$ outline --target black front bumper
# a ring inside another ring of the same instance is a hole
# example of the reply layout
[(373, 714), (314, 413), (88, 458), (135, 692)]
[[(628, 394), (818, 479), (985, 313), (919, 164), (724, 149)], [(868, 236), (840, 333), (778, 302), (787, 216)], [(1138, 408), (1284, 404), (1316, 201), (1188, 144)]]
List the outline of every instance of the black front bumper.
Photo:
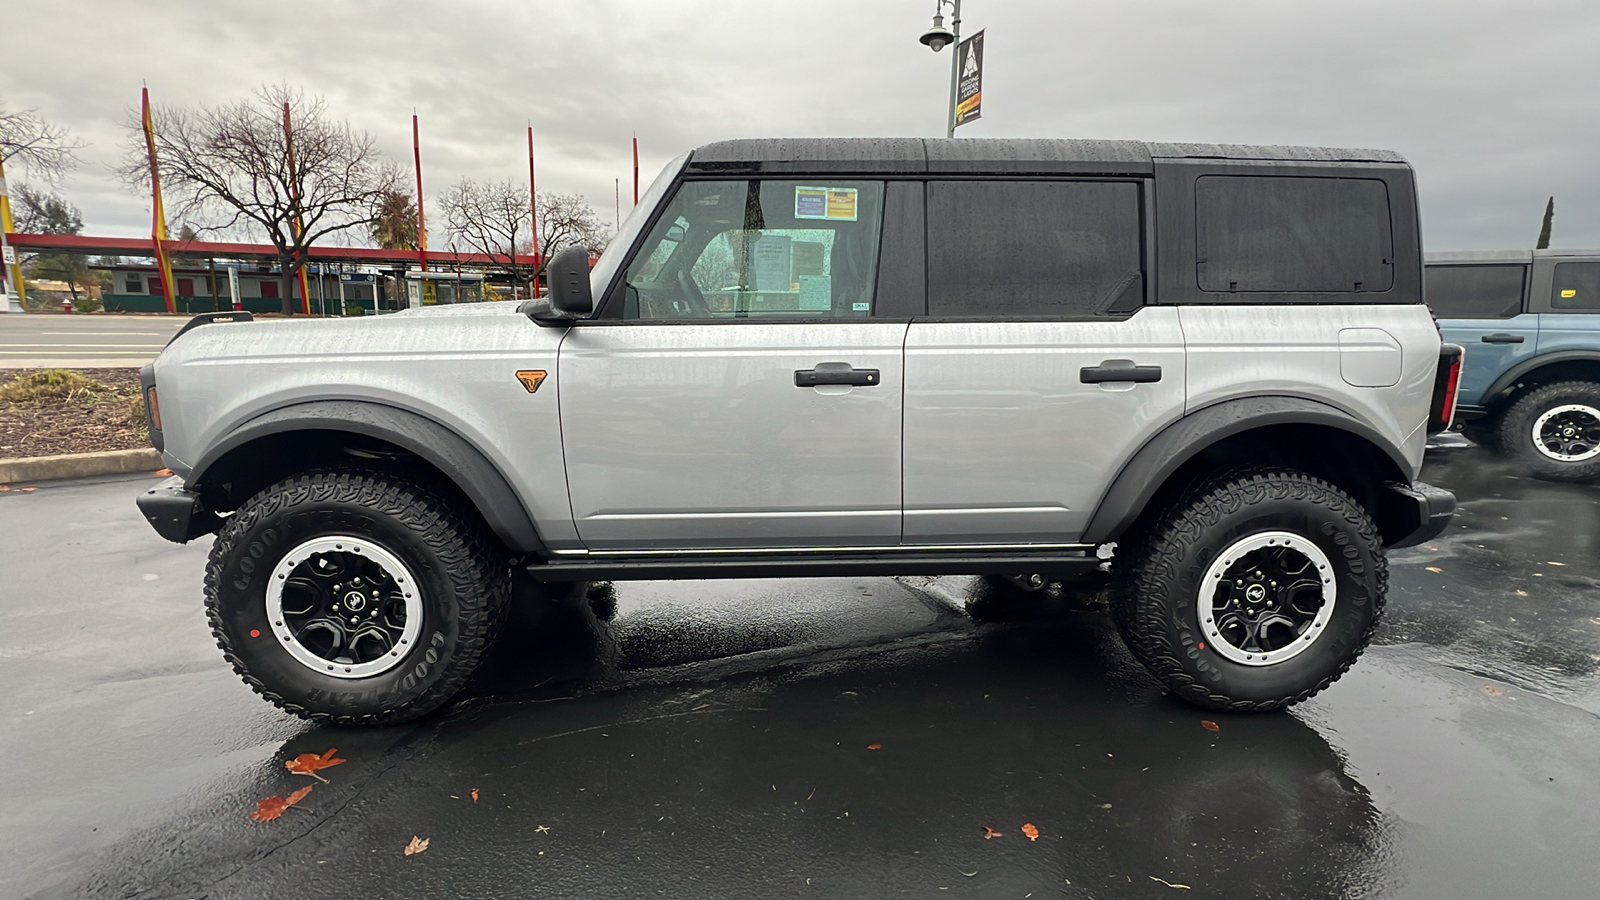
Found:
[(1444, 531), (1453, 517), (1456, 507), (1455, 494), (1422, 482), (1413, 482), (1409, 485), (1391, 484), (1386, 486), (1379, 511), (1386, 539), (1385, 544), (1388, 549), (1404, 548), (1417, 545), (1436, 537)]
[(138, 497), (137, 504), (141, 512), (160, 536), (174, 542), (185, 543), (197, 537), (213, 533), (220, 528), (223, 519), (205, 508), (198, 493), (186, 490), (182, 476), (172, 476)]

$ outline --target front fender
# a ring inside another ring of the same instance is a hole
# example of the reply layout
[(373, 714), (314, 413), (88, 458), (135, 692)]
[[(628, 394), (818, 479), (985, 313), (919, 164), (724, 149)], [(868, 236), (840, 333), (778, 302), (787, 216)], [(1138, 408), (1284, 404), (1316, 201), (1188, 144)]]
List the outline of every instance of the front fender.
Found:
[(509, 548), (517, 552), (542, 552), (545, 548), (530, 515), (503, 473), (480, 451), (454, 431), (433, 420), (411, 411), (371, 402), (330, 400), (309, 402), (280, 408), (246, 421), (206, 450), (190, 471), (183, 487), (196, 492), (205, 481), (207, 472), (231, 452), (264, 437), (298, 431), (328, 431), (349, 433), (386, 441), (426, 461), (455, 482), (477, 508), (489, 526)]

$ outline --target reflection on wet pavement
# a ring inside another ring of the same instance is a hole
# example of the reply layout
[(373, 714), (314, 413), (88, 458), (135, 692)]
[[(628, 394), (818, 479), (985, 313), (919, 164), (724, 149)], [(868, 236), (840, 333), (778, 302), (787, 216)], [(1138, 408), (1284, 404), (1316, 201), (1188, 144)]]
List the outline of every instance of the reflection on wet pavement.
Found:
[[(1070, 596), (1023, 601), (975, 577), (671, 582), (525, 589), (506, 632), (462, 702), (446, 715), (402, 728), (355, 730), (303, 726), (262, 705), (191, 637), (135, 656), (111, 650), (121, 676), (95, 670), (92, 638), (67, 652), (30, 616), (0, 638), (0, 674), (35, 715), (4, 705), (0, 754), (44, 753), (31, 788), (8, 766), (0, 841), (28, 850), (27, 862), (0, 856), (2, 879), (37, 897), (262, 897), (348, 895), (353, 885), (376, 896), (662, 896), (1469, 897), (1590, 897), (1600, 878), (1600, 596), (1600, 487), (1536, 483), (1462, 441), (1433, 451), (1424, 479), (1459, 492), (1458, 526), (1429, 546), (1393, 553), (1390, 605), (1376, 645), (1342, 682), (1285, 716), (1211, 715), (1167, 698), (1122, 649), (1103, 612)], [(282, 759), (334, 747), (348, 760), (296, 810), (268, 826), (244, 818), (259, 798), (301, 786), (281, 769)], [(194, 583), (141, 594), (148, 606), (118, 626), (138, 633), (138, 618), (187, 634), (184, 616), (199, 618), (193, 548), (170, 566)], [(55, 508), (125, 501), (129, 483), (60, 488)], [(154, 552), (152, 542), (106, 535), (106, 569)], [(76, 744), (109, 728), (115, 753), (86, 752), (92, 767), (71, 758)], [(139, 765), (181, 740), (185, 766)], [(77, 628), (91, 635), (102, 606), (84, 599)], [(407, 859), (399, 851), (414, 834), (432, 839), (428, 853)], [(22, 515), (10, 498), (0, 498), (0, 517)]]

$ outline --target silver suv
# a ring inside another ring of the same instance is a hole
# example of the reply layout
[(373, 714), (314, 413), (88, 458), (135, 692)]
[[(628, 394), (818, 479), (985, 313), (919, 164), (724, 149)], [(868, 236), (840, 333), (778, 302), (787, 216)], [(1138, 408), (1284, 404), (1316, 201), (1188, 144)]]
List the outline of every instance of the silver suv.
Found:
[(1386, 597), (1386, 551), (1438, 535), (1454, 512), (1453, 496), (1415, 481), (1428, 434), (1449, 426), (1460, 350), (1442, 342), (1424, 304), (1413, 170), (1391, 152), (1046, 140), (733, 140), (701, 147), (669, 163), (592, 270), (584, 250), (563, 252), (549, 265), (549, 296), (526, 303), (435, 307), (371, 319), (219, 323), (230, 315), (197, 318), (144, 373), (153, 440), (176, 475), (138, 500), (156, 531), (175, 542), (217, 533), (205, 580), (206, 608), (219, 645), (241, 676), (271, 702), (309, 719), (345, 723), (406, 721), (446, 704), (480, 661), (518, 578), (546, 581), (956, 572), (1109, 581), (1114, 619), (1130, 648), (1171, 691), (1208, 709), (1277, 710), (1317, 693), (1346, 671), (1370, 640)]

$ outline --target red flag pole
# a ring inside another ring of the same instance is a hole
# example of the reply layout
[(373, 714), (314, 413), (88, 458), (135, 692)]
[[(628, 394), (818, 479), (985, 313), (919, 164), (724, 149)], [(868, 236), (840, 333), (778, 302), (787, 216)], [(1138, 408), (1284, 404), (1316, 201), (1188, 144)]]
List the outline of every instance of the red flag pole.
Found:
[(539, 236), (537, 220), (537, 200), (535, 170), (534, 135), (530, 124), (528, 128), (528, 143), (530, 186), (530, 224), (532, 231), (532, 242), (531, 246), (536, 272), (533, 287), (534, 296), (537, 296), (537, 270), (539, 263)]
[(635, 206), (637, 206), (639, 198), (639, 170), (638, 143), (636, 133), (633, 137), (633, 200)]
[(418, 118), (414, 112), (413, 117), (413, 144), (417, 199), (418, 249), (420, 267), (423, 272), (427, 272), (425, 219), (422, 174), (420, 158), (420, 148)]
[(152, 241), (167, 312), (175, 314), (175, 293), (170, 262), (164, 246), (167, 236), (167, 231), (160, 185), (156, 146), (153, 131), (153, 122), (147, 87), (142, 89), (142, 123), (146, 142), (152, 185)]
[[(303, 223), (299, 206), (299, 191), (290, 112), (290, 104), (286, 101), (283, 105), (283, 120), (285, 132), (290, 194), (293, 216), (293, 224), (295, 240), (298, 244), (303, 235)], [(305, 261), (297, 251), (295, 259), (298, 263), (298, 282), (300, 287), (302, 311), (306, 316), (310, 314), (308, 285), (305, 269)]]

